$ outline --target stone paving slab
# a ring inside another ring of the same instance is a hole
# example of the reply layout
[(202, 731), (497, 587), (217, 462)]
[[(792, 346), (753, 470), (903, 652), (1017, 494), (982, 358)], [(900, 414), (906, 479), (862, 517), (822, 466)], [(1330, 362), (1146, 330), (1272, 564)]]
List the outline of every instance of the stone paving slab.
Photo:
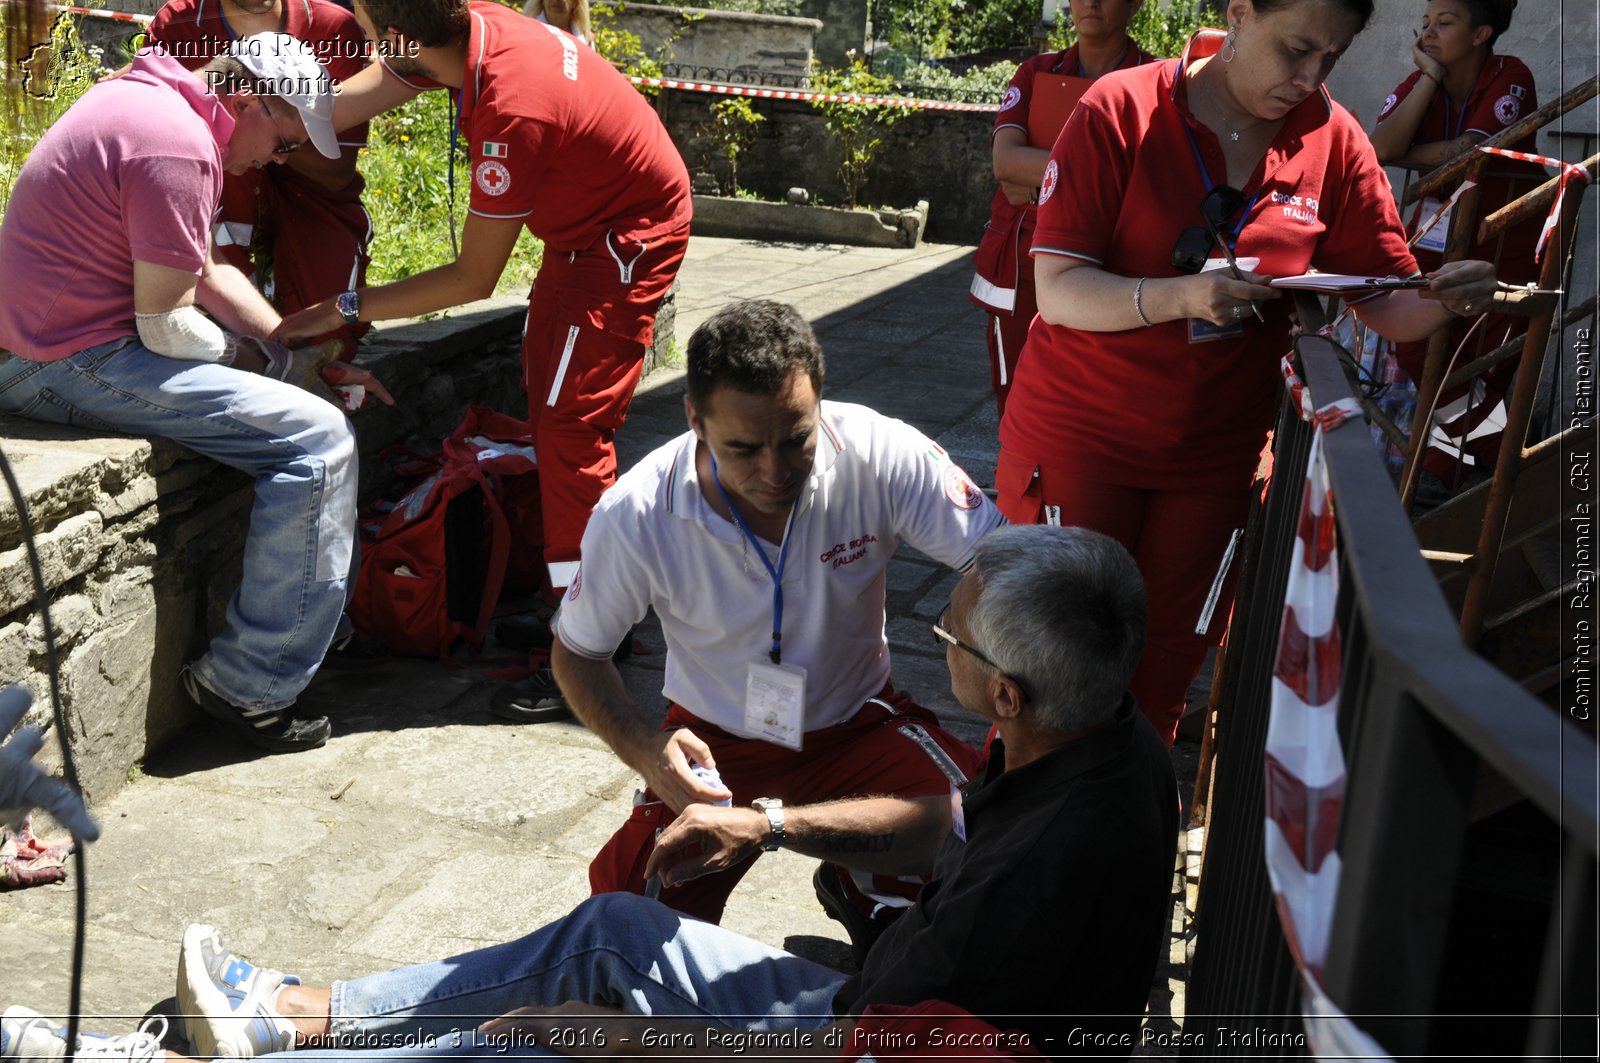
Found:
[[(89, 851), (90, 927), (84, 1000), (88, 1013), (137, 1016), (172, 993), (178, 939), (188, 921), (215, 922), (242, 954), (318, 981), (441, 956), (520, 935), (566, 912), (587, 894), (586, 863), (627, 813), (638, 780), (599, 740), (575, 724), (520, 726), (499, 723), (487, 709), (497, 682), (479, 669), (411, 659), (369, 674), (320, 675), (303, 700), (333, 719), (335, 736), (323, 751), (269, 758), (241, 748), (215, 723), (196, 726), (97, 811), (106, 832)], [(826, 247), (694, 238), (683, 269), (677, 299), (678, 345), (718, 307), (741, 298), (766, 297), (792, 302), (814, 323), (828, 356), (828, 397), (871, 403), (922, 428), (958, 457), (981, 483), (992, 482), (996, 423), (985, 363), (982, 317), (965, 297), (971, 248), (927, 245), (911, 250)], [(981, 742), (985, 728), (952, 700), (942, 658), (928, 630), (956, 582), (951, 572), (904, 548), (891, 566), (889, 628), (897, 682), (968, 740)], [(60, 884), (0, 896), (0, 1001), (65, 1012), (73, 911), (72, 887)], [(846, 935), (822, 913), (810, 886), (813, 861), (780, 852), (760, 859), (733, 895), (724, 924), (761, 940), (848, 970)], [(668, 368), (644, 380), (618, 442), (624, 467), (684, 430), (681, 370)], [(645, 651), (621, 665), (631, 695), (646, 713), (662, 713), (663, 643), (652, 617), (638, 634)]]

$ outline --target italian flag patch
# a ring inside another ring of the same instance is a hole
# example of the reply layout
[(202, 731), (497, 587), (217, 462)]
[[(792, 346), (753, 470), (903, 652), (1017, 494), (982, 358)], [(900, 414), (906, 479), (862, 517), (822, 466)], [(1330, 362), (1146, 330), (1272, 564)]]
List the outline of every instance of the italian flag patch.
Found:
[(501, 142), (489, 142), (485, 141), (482, 146), (482, 156), (489, 158), (506, 158), (508, 155), (508, 144)]

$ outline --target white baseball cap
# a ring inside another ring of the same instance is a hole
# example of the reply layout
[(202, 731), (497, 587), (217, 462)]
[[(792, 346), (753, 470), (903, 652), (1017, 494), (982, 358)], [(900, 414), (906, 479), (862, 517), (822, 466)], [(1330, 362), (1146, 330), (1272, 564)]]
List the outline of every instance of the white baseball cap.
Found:
[(257, 77), (267, 83), (267, 90), (294, 106), (301, 116), (312, 144), (321, 154), (329, 158), (340, 158), (341, 151), (332, 121), (334, 102), (333, 86), (328, 74), (308, 44), (287, 34), (276, 32), (264, 32), (237, 40), (229, 52)]

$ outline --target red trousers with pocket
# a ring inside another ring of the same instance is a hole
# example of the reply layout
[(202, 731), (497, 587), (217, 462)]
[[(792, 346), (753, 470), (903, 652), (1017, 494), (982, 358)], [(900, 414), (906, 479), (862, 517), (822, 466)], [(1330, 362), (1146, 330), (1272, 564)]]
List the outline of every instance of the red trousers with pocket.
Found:
[[(939, 727), (933, 712), (916, 705), (905, 695), (888, 689), (842, 724), (805, 733), (802, 751), (734, 735), (701, 720), (674, 703), (663, 723), (664, 731), (686, 726), (710, 747), (720, 775), (736, 807), (763, 797), (779, 798), (787, 805), (807, 805), (854, 796), (889, 794), (910, 797), (949, 793), (952, 771), (969, 780), (983, 763), (981, 753)], [(643, 870), (653, 848), (656, 832), (672, 823), (675, 814), (650, 791), (645, 791), (627, 820), (592, 861), (589, 871), (592, 893), (645, 891)], [(705, 921), (719, 922), (730, 893), (753, 863), (754, 859), (661, 891), (660, 900), (674, 909)], [(924, 880), (850, 872), (848, 881), (873, 901), (902, 907), (913, 901)], [(943, 763), (928, 750), (929, 742), (944, 753)]]
[(1237, 552), (1227, 572), (1204, 634), (1195, 630), (1233, 532), (1243, 528), (1249, 511), (1250, 489), (1210, 493), (1138, 488), (1101, 483), (1075, 468), (1028, 462), (1002, 450), (996, 472), (997, 506), (1012, 523), (1039, 523), (1057, 519), (1045, 507), (1059, 507), (1059, 524), (1094, 529), (1117, 539), (1135, 559), (1145, 582), (1148, 616), (1146, 651), (1129, 687), (1146, 716), (1171, 747), (1183, 712), (1185, 694), (1211, 646), (1219, 644), (1227, 626), (1239, 564)]
[[(360, 199), (364, 184), (359, 176), (339, 192), (326, 189), (278, 164), (225, 177), (220, 205), (213, 228), (220, 257), (250, 276), (271, 261), (272, 302), (284, 316), (365, 284), (372, 225)], [(328, 335), (344, 341), (343, 360), (352, 359), (360, 338), (370, 329), (370, 324), (346, 325)]]
[(528, 393), (530, 423), (539, 460), (544, 552), (551, 591), (560, 591), (571, 581), (590, 511), (617, 476), (615, 434), (625, 420), (653, 332), (656, 311), (671, 286), (688, 246), (689, 224), (648, 242), (619, 240), (608, 233), (584, 251), (561, 252), (547, 247), (531, 295), (523, 343), (524, 385)]

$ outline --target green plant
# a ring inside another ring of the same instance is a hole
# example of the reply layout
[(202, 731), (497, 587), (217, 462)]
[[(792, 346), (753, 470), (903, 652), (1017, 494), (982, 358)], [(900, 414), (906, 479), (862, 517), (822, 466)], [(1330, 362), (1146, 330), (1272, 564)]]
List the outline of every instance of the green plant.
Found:
[(909, 68), (898, 80), (898, 89), (910, 95), (945, 98), (993, 101), (1001, 97), (1016, 71), (1016, 64), (1010, 60), (1001, 60), (990, 65), (970, 68), (966, 73), (958, 75), (943, 67), (925, 64)]
[[(620, 2), (615, 4), (597, 3), (591, 5), (591, 23), (595, 38), (595, 50), (607, 59), (625, 75), (646, 78), (661, 78), (664, 72), (661, 61), (672, 59), (670, 39), (654, 57), (647, 53), (639, 36), (616, 26), (616, 18), (625, 8), (625, 4)], [(639, 85), (638, 90), (646, 96), (656, 97), (660, 91), (658, 86)]]
[[(906, 108), (851, 100), (837, 101), (813, 100), (811, 106), (820, 112), (829, 131), (840, 146), (841, 162), (837, 173), (844, 188), (847, 205), (853, 209), (857, 204), (858, 194), (886, 130), (911, 112)], [(821, 94), (851, 96), (879, 96), (891, 94), (894, 86), (890, 78), (873, 74), (860, 59), (852, 56), (849, 66), (843, 69), (822, 69), (813, 71), (811, 81), (812, 90)]]
[(715, 143), (727, 169), (727, 179), (723, 186), (724, 194), (737, 195), (739, 191), (737, 165), (739, 156), (744, 153), (755, 131), (755, 126), (765, 121), (764, 116), (755, 110), (750, 98), (742, 96), (730, 96), (713, 103), (710, 108), (711, 121), (701, 127)]
[[(374, 118), (370, 126), (367, 147), (361, 155), (360, 169), (366, 180), (364, 201), (375, 228), (367, 282), (381, 285), (451, 261), (455, 253), (450, 235), (464, 224), (472, 187), (471, 169), (464, 141), (454, 145), (456, 190), (453, 203), (449, 187), (452, 146), (450, 133), (451, 103), (445, 92), (425, 92), (397, 109)], [(524, 229), (497, 286), (497, 292), (512, 293), (527, 289), (542, 257), (542, 244)]]
[[(95, 84), (101, 73), (101, 49), (85, 46), (72, 16), (63, 13), (51, 26), (48, 41), (35, 47), (32, 54), (23, 64), (23, 90), (21, 94), (6, 93), (5, 133), (0, 136), (0, 218), (4, 215), (15, 180), (32, 148), (50, 125)], [(19, 9), (6, 5), (2, 18), (11, 18)]]

